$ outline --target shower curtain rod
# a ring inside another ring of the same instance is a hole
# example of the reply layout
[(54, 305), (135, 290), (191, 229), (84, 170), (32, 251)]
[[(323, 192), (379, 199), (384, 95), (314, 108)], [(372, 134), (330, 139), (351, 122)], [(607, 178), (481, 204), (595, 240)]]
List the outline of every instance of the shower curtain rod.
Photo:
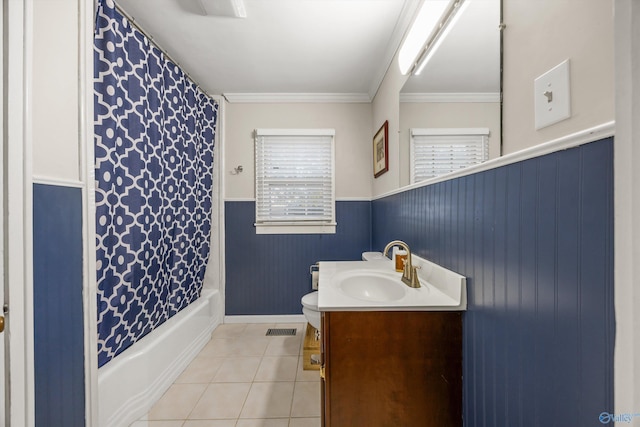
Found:
[(184, 73), (189, 80), (196, 85), (197, 88), (201, 90), (201, 92), (211, 99), (217, 102), (212, 95), (206, 92), (202, 87), (186, 70), (182, 68), (179, 62), (175, 60), (172, 56), (155, 41), (152, 35), (143, 28), (136, 22), (135, 18), (122, 9), (120, 5), (114, 1), (115, 8), (119, 12), (138, 30), (145, 36), (149, 39), (150, 43), (158, 49), (172, 62), (181, 68)]

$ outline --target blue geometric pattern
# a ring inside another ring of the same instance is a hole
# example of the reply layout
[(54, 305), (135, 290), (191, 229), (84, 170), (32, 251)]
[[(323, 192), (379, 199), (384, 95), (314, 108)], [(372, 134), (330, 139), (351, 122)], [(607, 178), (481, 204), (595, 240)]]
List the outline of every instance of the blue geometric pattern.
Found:
[(174, 64), (122, 15), (116, 10), (112, 0), (106, 0), (98, 5), (94, 42), (95, 150), (97, 246), (98, 364), (103, 365), (199, 297), (208, 260), (211, 229), (214, 139), (219, 105), (205, 94)]

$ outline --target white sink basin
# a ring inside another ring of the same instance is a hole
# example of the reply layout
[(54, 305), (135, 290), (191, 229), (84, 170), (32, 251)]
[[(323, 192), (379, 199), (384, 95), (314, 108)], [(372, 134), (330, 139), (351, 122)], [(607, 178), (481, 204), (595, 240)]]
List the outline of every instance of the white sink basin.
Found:
[(466, 279), (462, 276), (414, 255), (412, 265), (420, 267), (419, 271), (421, 286), (417, 288), (410, 288), (401, 281), (402, 273), (396, 272), (393, 262), (387, 258), (371, 261), (319, 261), (318, 300), (319, 311), (409, 311), (466, 310)]
[(399, 300), (405, 297), (406, 293), (406, 286), (401, 282), (399, 274), (390, 274), (381, 272), (357, 270), (343, 273), (336, 278), (338, 288), (347, 295), (361, 300), (382, 302)]

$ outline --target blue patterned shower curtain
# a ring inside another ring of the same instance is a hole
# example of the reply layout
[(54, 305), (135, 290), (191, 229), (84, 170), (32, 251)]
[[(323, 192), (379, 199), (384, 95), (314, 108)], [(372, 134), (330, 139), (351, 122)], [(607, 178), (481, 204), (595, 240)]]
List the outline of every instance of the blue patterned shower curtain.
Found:
[(98, 6), (94, 41), (95, 155), (97, 244), (98, 365), (103, 365), (199, 297), (209, 254), (211, 228), (214, 139), (219, 105), (206, 95), (174, 64), (122, 15), (115, 8), (112, 0), (104, 0)]

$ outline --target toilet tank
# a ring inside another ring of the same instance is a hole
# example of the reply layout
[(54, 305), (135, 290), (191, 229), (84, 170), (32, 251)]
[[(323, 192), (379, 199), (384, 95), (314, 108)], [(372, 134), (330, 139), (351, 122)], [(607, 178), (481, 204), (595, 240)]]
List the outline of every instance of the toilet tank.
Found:
[(384, 257), (382, 253), (380, 252), (363, 252), (362, 255), (362, 260), (366, 261), (379, 260), (383, 259)]

